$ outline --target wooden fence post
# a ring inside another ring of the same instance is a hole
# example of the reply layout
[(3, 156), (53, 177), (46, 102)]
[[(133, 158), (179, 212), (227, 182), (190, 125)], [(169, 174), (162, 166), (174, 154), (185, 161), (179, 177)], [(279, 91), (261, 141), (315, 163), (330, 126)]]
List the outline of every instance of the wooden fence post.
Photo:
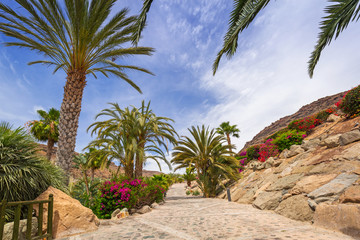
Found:
[(48, 240), (52, 240), (52, 230), (53, 214), (53, 194), (51, 194), (49, 195), (48, 212), (48, 219), (47, 228), (47, 232), (50, 236), (49, 235)]

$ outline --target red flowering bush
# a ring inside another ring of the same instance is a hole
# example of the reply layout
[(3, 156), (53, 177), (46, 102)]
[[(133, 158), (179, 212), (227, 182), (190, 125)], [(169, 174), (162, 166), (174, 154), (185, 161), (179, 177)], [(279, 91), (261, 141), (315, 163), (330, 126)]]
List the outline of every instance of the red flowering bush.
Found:
[(314, 128), (322, 123), (322, 121), (314, 116), (309, 116), (302, 119), (295, 120), (291, 122), (288, 126), (289, 129), (292, 129), (298, 131), (305, 131), (308, 133)]
[(327, 119), (331, 114), (336, 112), (334, 108), (328, 108), (328, 109), (318, 112), (315, 116), (316, 119), (320, 119), (322, 121), (320, 122), (325, 122)]
[(267, 139), (265, 143), (261, 144), (259, 148), (259, 154), (260, 156), (258, 158), (259, 161), (264, 162), (270, 157), (274, 157), (278, 155), (279, 153), (279, 151), (277, 147), (273, 142), (272, 144), (273, 139)]
[(136, 208), (141, 208), (142, 206), (152, 204), (152, 203), (161, 201), (163, 199), (165, 190), (155, 183), (151, 181), (144, 182), (142, 179), (134, 179), (132, 180), (124, 180), (121, 182), (112, 181), (114, 182), (107, 181), (101, 186), (100, 191), (100, 196), (98, 197), (96, 206), (94, 210), (95, 214), (100, 218), (104, 218), (106, 219), (111, 218), (111, 213), (118, 208), (129, 208), (127, 209)]
[(348, 118), (358, 116), (360, 113), (360, 84), (358, 87), (354, 88), (347, 92), (341, 100), (337, 103), (336, 102), (336, 106), (344, 112)]

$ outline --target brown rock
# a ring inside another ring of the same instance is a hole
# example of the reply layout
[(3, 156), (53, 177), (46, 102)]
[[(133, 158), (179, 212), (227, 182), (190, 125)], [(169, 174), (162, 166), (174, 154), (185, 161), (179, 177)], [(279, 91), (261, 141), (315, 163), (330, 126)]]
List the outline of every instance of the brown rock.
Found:
[(359, 141), (360, 139), (360, 131), (358, 129), (342, 134), (339, 139), (340, 146), (341, 145), (346, 145), (356, 141)]
[(252, 203), (254, 199), (254, 195), (256, 190), (257, 190), (257, 188), (253, 188), (253, 189), (248, 190), (243, 193), (243, 195), (239, 196), (241, 197), (236, 200), (237, 203), (248, 204)]
[(351, 186), (345, 190), (345, 192), (341, 195), (339, 199), (340, 203), (360, 203), (360, 186), (358, 185), (354, 186)]
[(309, 207), (308, 202), (306, 197), (302, 195), (296, 195), (298, 196), (293, 196), (288, 198), (280, 203), (278, 207), (276, 208), (275, 212), (286, 217), (296, 220), (301, 221), (310, 221), (313, 219), (314, 211)]
[(329, 136), (329, 137), (323, 140), (320, 144), (320, 145), (325, 146), (328, 148), (333, 148), (339, 146), (340, 142), (339, 144), (339, 139), (341, 135), (342, 134), (337, 134), (335, 135)]
[(309, 193), (313, 191), (323, 185), (329, 182), (334, 179), (337, 175), (338, 174), (328, 174), (324, 175), (315, 175), (307, 176), (298, 181), (296, 184), (290, 191), (291, 194)]
[(359, 239), (360, 233), (360, 204), (345, 204), (333, 205), (321, 204), (316, 207), (314, 218), (314, 225), (332, 230), (342, 231), (345, 234), (352, 236), (356, 239)]
[[(34, 200), (47, 200), (50, 194), (53, 194), (54, 198), (53, 223), (53, 238), (60, 238), (68, 236), (97, 230), (100, 223), (98, 219), (93, 212), (89, 209), (80, 204), (78, 200), (72, 198), (63, 192), (57, 189), (50, 186), (49, 188), (38, 197)], [(46, 229), (47, 217), (47, 204), (44, 204), (44, 215), (43, 220), (45, 224), (43, 228)], [(36, 209), (36, 206), (33, 207)]]
[(298, 180), (304, 175), (300, 174), (294, 174), (292, 175), (286, 176), (282, 178), (277, 179), (276, 181), (267, 188), (267, 191), (280, 191), (280, 190), (293, 188)]
[(282, 197), (282, 193), (280, 191), (278, 192), (261, 192), (253, 203), (253, 206), (262, 210), (266, 209), (267, 210), (272, 210), (277, 208), (280, 202)]

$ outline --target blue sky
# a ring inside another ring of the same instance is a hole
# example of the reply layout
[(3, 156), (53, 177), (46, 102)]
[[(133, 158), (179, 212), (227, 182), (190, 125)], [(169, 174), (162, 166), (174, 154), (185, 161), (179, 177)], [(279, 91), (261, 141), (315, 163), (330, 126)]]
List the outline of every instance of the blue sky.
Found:
[[(323, 1), (304, 0), (300, 1), (292, 0), (272, 1), (249, 28), (240, 36), (238, 51), (231, 60), (223, 59), (216, 75), (212, 76), (212, 63), (222, 44), (222, 40), (227, 28), (228, 16), (232, 7), (232, 0), (155, 0), (148, 17), (148, 23), (139, 45), (156, 48), (156, 52), (151, 56), (134, 57), (122, 60), (127, 63), (137, 65), (151, 70), (156, 76), (133, 72), (129, 73), (130, 77), (142, 88), (142, 96), (119, 78), (95, 78), (89, 76), (87, 85), (85, 89), (79, 125), (76, 150), (81, 151), (91, 139), (85, 130), (94, 120), (94, 116), (108, 106), (108, 102), (117, 102), (123, 107), (131, 105), (139, 106), (142, 100), (151, 101), (152, 108), (157, 115), (169, 117), (177, 121), (174, 125), (180, 135), (187, 135), (187, 127), (204, 124), (215, 128), (224, 120), (236, 125), (241, 130), (240, 139), (232, 139), (239, 149), (256, 134), (265, 127), (282, 117), (294, 113), (302, 106), (319, 98), (346, 90), (358, 85), (360, 54), (359, 48), (360, 30), (357, 23), (351, 23), (338, 39), (325, 49), (312, 79), (307, 76), (307, 61), (315, 44), (318, 31), (318, 24), (324, 14), (323, 10), (327, 3)], [(16, 126), (23, 126), (26, 121), (37, 119), (36, 109), (60, 108), (65, 80), (65, 74), (60, 71), (53, 76), (51, 68), (39, 65), (28, 66), (27, 62), (42, 59), (37, 53), (22, 49), (0, 45), (0, 121), (7, 121)], [(113, 12), (127, 6), (133, 15), (140, 11), (142, 0), (122, 0), (117, 2)], [(145, 168), (151, 170), (157, 170), (156, 164), (149, 162)], [(5, 3), (12, 5), (12, 0), (5, 0)], [(4, 36), (0, 34), (0, 41), (4, 42)]]

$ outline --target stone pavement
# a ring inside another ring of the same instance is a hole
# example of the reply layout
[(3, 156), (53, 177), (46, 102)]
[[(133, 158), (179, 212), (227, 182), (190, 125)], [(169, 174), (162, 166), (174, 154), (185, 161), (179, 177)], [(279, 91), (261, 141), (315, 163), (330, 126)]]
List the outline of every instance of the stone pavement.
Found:
[(349, 240), (354, 238), (337, 232), (315, 227), (310, 224), (292, 220), (269, 211), (262, 211), (254, 208), (250, 205), (245, 205), (227, 201), (222, 199), (208, 199), (200, 197), (190, 197), (185, 195), (184, 184), (174, 184), (168, 192), (168, 196), (165, 204), (160, 206), (149, 213), (142, 215), (132, 216), (121, 220), (119, 224), (107, 226), (100, 226), (98, 231), (66, 238), (66, 240), (80, 240), (87, 239), (91, 240), (132, 239), (168, 239), (174, 240), (178, 239), (195, 240), (235, 239), (240, 240)]

